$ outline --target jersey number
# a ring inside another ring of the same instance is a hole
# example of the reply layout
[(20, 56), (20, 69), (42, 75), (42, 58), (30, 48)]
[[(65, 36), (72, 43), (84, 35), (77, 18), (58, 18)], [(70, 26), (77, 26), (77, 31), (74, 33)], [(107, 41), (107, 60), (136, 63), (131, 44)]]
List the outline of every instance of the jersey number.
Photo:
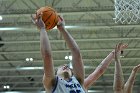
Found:
[(78, 90), (71, 90), (70, 93), (80, 93), (82, 91)]

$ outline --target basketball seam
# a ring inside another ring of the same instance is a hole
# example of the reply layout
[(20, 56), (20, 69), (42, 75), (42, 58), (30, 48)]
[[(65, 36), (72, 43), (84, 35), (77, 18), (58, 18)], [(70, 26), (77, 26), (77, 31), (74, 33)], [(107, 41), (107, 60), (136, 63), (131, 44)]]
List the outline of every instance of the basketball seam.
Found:
[(50, 18), (53, 13), (51, 13), (48, 18), (43, 22), (46, 23), (46, 21)]
[[(56, 24), (55, 20), (56, 22), (56, 18), (57, 16), (55, 14), (55, 19), (53, 23), (49, 28), (49, 29), (53, 27), (54, 25), (55, 24)], [(55, 12), (54, 11), (54, 13), (55, 13)]]

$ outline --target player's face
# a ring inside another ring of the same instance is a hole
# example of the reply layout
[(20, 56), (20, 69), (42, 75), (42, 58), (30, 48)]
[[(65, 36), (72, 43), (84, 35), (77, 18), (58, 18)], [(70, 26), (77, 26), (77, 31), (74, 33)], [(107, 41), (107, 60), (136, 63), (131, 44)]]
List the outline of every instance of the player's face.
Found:
[(72, 77), (72, 74), (71, 69), (67, 66), (69, 65), (65, 64), (64, 65), (59, 67), (57, 71), (57, 75), (61, 75), (65, 73), (68, 73), (70, 77), (71, 75)]

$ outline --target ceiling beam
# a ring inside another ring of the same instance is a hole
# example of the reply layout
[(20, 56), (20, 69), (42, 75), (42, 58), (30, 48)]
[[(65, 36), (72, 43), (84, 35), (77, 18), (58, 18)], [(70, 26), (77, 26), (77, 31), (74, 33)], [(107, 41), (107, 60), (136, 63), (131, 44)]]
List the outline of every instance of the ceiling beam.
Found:
[[(86, 13), (97, 14), (106, 14), (110, 13), (113, 14), (114, 12), (114, 10), (106, 11), (100, 10), (102, 11), (81, 11), (77, 12), (79, 11), (75, 12), (70, 11), (72, 12), (58, 12), (58, 14), (62, 14), (63, 16), (70, 15), (82, 15)], [(4, 17), (11, 17), (9, 16), (14, 17), (20, 17), (18, 16), (30, 17), (31, 16), (31, 12), (29, 13), (17, 13), (21, 10), (18, 10), (16, 15), (16, 13), (11, 13), (10, 15), (5, 13), (1, 15)], [(35, 10), (31, 10), (34, 12), (35, 14)], [(22, 11), (24, 12), (23, 9)], [(26, 10), (25, 9), (25, 11), (26, 11)], [(28, 11), (29, 11), (29, 10), (28, 9)]]
[[(30, 54), (37, 53), (37, 54), (41, 52), (38, 50), (34, 50), (32, 51), (29, 50), (25, 51), (3, 51), (5, 52), (1, 51), (0, 54), (28, 54), (26, 53)], [(107, 52), (111, 51), (110, 52), (115, 49), (84, 49), (86, 50), (82, 49), (79, 51), (84, 52), (102, 52), (109, 51)], [(53, 53), (59, 53), (62, 52), (60, 53), (65, 52), (70, 52), (70, 50), (52, 50)], [(127, 48), (129, 49), (125, 49), (125, 51), (140, 51), (140, 48)]]
[[(127, 40), (140, 40), (140, 37), (124, 37), (122, 38), (100, 38), (86, 39), (74, 39), (78, 42), (84, 42), (97, 41), (114, 41)], [(23, 43), (40, 43), (40, 41), (38, 40), (34, 40), (26, 41), (28, 40), (24, 41), (25, 40), (21, 41), (0, 41), (0, 44), (9, 44), (20, 43), (18, 44)], [(64, 40), (50, 40), (51, 43), (55, 43), (66, 42)]]
[[(20, 60), (0, 60), (0, 63), (4, 64), (11, 63), (18, 63), (26, 61), (22, 59)], [(140, 60), (140, 57), (126, 57), (128, 58), (122, 57), (121, 60)], [(59, 60), (61, 59), (55, 59), (52, 61), (57, 62), (67, 61), (65, 59)], [(103, 60), (103, 58), (93, 58), (94, 61), (99, 61)], [(37, 63), (39, 63), (43, 61), (41, 60), (35, 60), (32, 62)], [(89, 59), (83, 58), (84, 61), (91, 61), (91, 59)]]

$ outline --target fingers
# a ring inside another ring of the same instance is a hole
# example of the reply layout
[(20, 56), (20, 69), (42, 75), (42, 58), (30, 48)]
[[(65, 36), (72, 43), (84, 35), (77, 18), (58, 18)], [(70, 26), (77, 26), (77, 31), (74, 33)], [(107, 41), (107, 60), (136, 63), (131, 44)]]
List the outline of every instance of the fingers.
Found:
[(58, 15), (58, 16), (60, 20), (60, 21), (64, 21), (63, 16), (62, 15)]
[(34, 25), (35, 23), (36, 25), (36, 20), (35, 22), (36, 18), (32, 15), (34, 14), (31, 14), (31, 19)]
[(114, 54), (115, 60), (119, 60), (117, 59), (119, 58), (121, 53), (123, 53), (123, 48), (127, 46), (127, 45), (122, 43), (118, 43), (115, 48), (115, 56)]
[(119, 46), (118, 51), (122, 51), (124, 49), (128, 47), (128, 44), (120, 43), (118, 44), (118, 48)]
[(128, 46), (128, 44), (125, 44), (124, 43), (123, 48), (127, 48)]
[(37, 25), (37, 22), (42, 21), (42, 17), (43, 13), (40, 13), (38, 16), (36, 12), (35, 17), (32, 13), (31, 15), (31, 19), (33, 23), (33, 24)]
[(133, 68), (133, 71), (137, 71), (140, 70), (140, 64), (136, 66)]
[(140, 64), (136, 66), (136, 68), (140, 68)]
[(58, 15), (58, 21), (57, 26), (61, 25), (63, 20), (62, 16), (60, 15)]
[(121, 50), (121, 48), (123, 45), (123, 43), (119, 43), (118, 46), (118, 50)]

